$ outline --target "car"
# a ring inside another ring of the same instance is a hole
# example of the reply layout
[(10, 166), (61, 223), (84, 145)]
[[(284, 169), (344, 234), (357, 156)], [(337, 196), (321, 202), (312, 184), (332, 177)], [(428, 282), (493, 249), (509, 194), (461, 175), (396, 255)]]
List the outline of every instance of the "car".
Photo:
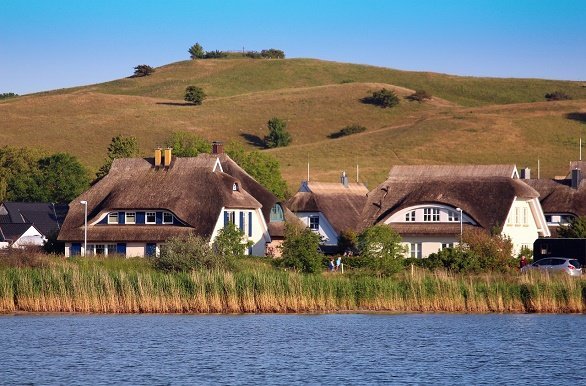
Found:
[(541, 259), (531, 264), (524, 266), (521, 270), (521, 272), (527, 272), (533, 270), (541, 270), (549, 272), (564, 272), (572, 276), (578, 276), (582, 275), (582, 268), (580, 263), (577, 259), (560, 257), (550, 257)]

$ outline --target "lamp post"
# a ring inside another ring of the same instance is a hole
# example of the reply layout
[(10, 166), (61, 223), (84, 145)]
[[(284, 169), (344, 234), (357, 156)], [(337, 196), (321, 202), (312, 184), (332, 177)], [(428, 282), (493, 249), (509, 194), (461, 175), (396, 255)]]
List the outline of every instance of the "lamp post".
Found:
[(463, 226), (463, 213), (462, 209), (458, 207), (458, 208), (455, 209), (459, 212), (460, 228), (460, 245), (462, 244)]
[(84, 200), (79, 202), (83, 205), (84, 205), (84, 250), (83, 255), (85, 258), (87, 251), (87, 210), (88, 202)]

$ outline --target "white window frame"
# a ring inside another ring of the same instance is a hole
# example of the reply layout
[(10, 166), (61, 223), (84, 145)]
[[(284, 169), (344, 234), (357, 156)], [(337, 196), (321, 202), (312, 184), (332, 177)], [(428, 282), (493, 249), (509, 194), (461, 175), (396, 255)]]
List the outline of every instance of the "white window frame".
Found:
[(416, 211), (414, 210), (411, 211), (406, 213), (405, 216), (405, 221), (408, 222), (415, 222), (416, 216)]
[[(110, 224), (118, 224), (119, 222), (119, 216), (118, 212), (110, 212), (108, 215), (107, 219), (107, 223)], [(112, 219), (115, 215), (115, 221), (112, 221)]]
[(525, 207), (521, 208), (523, 209), (522, 213), (523, 217), (523, 224), (524, 226), (528, 226), (528, 209)]
[(228, 211), (228, 210), (224, 212), (228, 214), (228, 222), (233, 224), (236, 225), (236, 211)]
[[(163, 212), (162, 217), (162, 224), (173, 224), (174, 217), (172, 213), (168, 212)], [(171, 220), (170, 221), (166, 221), (165, 218), (166, 216), (170, 216)]]
[(520, 209), (519, 207), (515, 207), (515, 225), (520, 225)]
[[(125, 224), (136, 224), (136, 212), (125, 212)], [(134, 219), (131, 221), (129, 221), (129, 217), (131, 217)]]
[(233, 191), (237, 191), (239, 190), (238, 183), (233, 183), (232, 191), (233, 189)]
[(413, 258), (422, 258), (422, 243), (420, 242), (418, 243), (410, 243), (410, 257)]
[[(308, 223), (309, 221), (309, 228), (314, 231), (319, 231), (320, 222), (319, 220), (319, 216), (313, 215), (314, 216), (309, 216)], [(315, 220), (317, 227), (316, 227), (312, 224), (312, 220)]]
[(441, 247), (441, 251), (442, 250), (449, 248), (453, 248), (454, 247), (454, 243), (453, 242), (451, 243), (442, 243)]
[(452, 211), (453, 210), (448, 210), (448, 222), (459, 222), (459, 216), (458, 212)]
[(424, 222), (439, 222), (440, 220), (440, 209), (438, 208), (424, 208)]
[[(156, 212), (150, 211), (145, 213), (145, 224), (156, 224)], [(149, 215), (152, 215), (154, 217), (153, 221), (149, 221), (148, 219)]]
[(95, 245), (93, 244), (87, 244), (87, 246), (85, 252), (85, 256), (91, 256), (95, 255)]

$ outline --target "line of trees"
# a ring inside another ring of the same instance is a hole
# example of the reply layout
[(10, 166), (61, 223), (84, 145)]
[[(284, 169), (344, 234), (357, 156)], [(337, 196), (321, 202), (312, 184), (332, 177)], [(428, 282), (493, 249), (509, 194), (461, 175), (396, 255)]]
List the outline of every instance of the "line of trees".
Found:
[(248, 51), (240, 53), (221, 51), (219, 50), (205, 51), (202, 45), (198, 42), (188, 48), (188, 52), (192, 60), (201, 59), (214, 59), (223, 58), (240, 55), (245, 57), (257, 59), (285, 59), (285, 53), (283, 50), (272, 48), (259, 51)]

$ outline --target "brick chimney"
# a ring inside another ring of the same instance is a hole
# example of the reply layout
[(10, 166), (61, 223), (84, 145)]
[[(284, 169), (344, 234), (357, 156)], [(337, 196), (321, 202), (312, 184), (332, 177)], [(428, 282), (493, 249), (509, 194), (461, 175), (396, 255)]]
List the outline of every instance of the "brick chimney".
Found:
[(224, 152), (224, 147), (222, 142), (217, 141), (213, 141), (212, 144), (212, 154), (223, 154)]
[(571, 171), (571, 187), (574, 189), (578, 189), (582, 180), (581, 169), (576, 168)]

